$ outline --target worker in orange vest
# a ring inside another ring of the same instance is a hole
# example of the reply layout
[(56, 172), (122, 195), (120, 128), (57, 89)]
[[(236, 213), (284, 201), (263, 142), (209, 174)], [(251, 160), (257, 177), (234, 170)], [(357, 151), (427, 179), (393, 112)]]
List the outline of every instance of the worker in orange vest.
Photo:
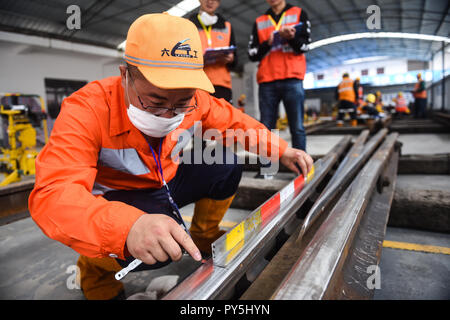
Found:
[(415, 99), (414, 110), (414, 118), (426, 118), (427, 94), (425, 86), (425, 82), (422, 78), (421, 73), (418, 73), (417, 76), (417, 83), (416, 83), (413, 91), (413, 95)]
[(339, 107), (337, 123), (338, 126), (343, 126), (344, 121), (343, 120), (346, 113), (349, 113), (351, 118), (351, 126), (357, 126), (356, 111), (356, 103), (358, 95), (358, 89), (355, 84), (353, 80), (351, 80), (348, 73), (343, 73), (342, 80), (337, 87), (335, 95), (339, 103)]
[(402, 92), (398, 92), (397, 97), (393, 99), (395, 103), (395, 108), (396, 114), (400, 115), (405, 114), (409, 114), (410, 112), (410, 111), (407, 105), (407, 102)]
[[(36, 181), (28, 202), (30, 212), (33, 219), (47, 236), (61, 242), (81, 254), (78, 260), (81, 288), (87, 299), (110, 299), (124, 296), (122, 282), (115, 280), (115, 273), (137, 259), (143, 261), (135, 271), (159, 268), (182, 258), (182, 248), (198, 262), (202, 259), (202, 252), (211, 251), (211, 242), (224, 233), (219, 228), (219, 223), (230, 205), (241, 179), (242, 169), (234, 153), (216, 155), (222, 162), (206, 163), (206, 159), (196, 159), (195, 151), (182, 150), (200, 126), (218, 133), (225, 140), (233, 129), (247, 134), (236, 137), (247, 150), (257, 150), (259, 154), (264, 152), (271, 161), (278, 161), (299, 174), (298, 165), (305, 176), (312, 167), (312, 158), (301, 150), (290, 148), (286, 142), (266, 129), (264, 125), (234, 107), (223, 99), (218, 99), (207, 94), (214, 92), (213, 86), (203, 70), (203, 59), (201, 43), (197, 28), (190, 20), (165, 14), (145, 14), (132, 23), (128, 32), (124, 57), (126, 64), (119, 66), (121, 75), (91, 82), (65, 99), (49, 140), (36, 159)], [(196, 202), (190, 229), (187, 229), (178, 208)], [(225, 148), (218, 148), (217, 152), (226, 152)]]
[[(230, 22), (225, 20), (224, 17), (216, 12), (220, 5), (220, 0), (200, 0), (200, 7), (199, 12), (191, 15), (189, 19), (196, 25), (199, 31), (204, 53), (208, 49), (231, 47), (236, 47), (234, 32)], [(230, 70), (237, 65), (237, 55), (235, 50), (230, 50), (220, 55), (216, 59), (206, 60), (204, 70), (214, 86), (215, 91), (213, 95), (218, 98), (223, 98), (232, 104), (232, 82)]]
[[(282, 100), (285, 108), (292, 140), (292, 147), (306, 151), (306, 133), (303, 125), (304, 115), (304, 101), (305, 95), (303, 87), (303, 81), (306, 70), (306, 59), (304, 53), (309, 50), (310, 36), (310, 23), (306, 11), (299, 7), (291, 5), (284, 0), (266, 0), (270, 7), (264, 14), (256, 18), (250, 38), (248, 48), (249, 59), (254, 62), (259, 62), (257, 74), (260, 116), (261, 122), (270, 130), (275, 129), (279, 113), (279, 105)], [(263, 176), (267, 179), (271, 176)]]

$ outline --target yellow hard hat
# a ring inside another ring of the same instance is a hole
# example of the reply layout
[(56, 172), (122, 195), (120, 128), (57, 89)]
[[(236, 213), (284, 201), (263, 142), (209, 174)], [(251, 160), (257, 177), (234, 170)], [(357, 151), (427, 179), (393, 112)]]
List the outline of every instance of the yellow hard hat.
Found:
[(368, 94), (366, 98), (366, 101), (370, 103), (375, 103), (376, 99), (375, 95), (373, 94)]
[(421, 78), (422, 77), (421, 73), (418, 73), (417, 76), (417, 78)]
[(399, 97), (403, 96), (403, 93), (402, 92), (398, 92), (398, 96), (401, 96)]

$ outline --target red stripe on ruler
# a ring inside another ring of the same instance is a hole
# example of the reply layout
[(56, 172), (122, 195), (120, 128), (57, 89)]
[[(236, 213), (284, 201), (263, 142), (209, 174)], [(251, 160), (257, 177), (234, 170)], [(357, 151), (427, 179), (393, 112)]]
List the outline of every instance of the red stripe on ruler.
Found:
[(276, 195), (267, 202), (261, 207), (261, 219), (263, 222), (275, 212), (279, 209), (280, 205), (280, 193), (277, 193)]
[(297, 196), (303, 188), (305, 181), (303, 175), (299, 175), (294, 181), (294, 187), (295, 191), (294, 192), (294, 196)]

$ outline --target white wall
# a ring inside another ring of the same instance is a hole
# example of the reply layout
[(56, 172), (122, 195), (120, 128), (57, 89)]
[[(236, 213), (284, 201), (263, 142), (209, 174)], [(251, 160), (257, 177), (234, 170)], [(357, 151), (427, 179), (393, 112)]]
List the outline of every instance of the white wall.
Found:
[(407, 66), (407, 59), (390, 59), (388, 60), (383, 60), (352, 64), (338, 66), (320, 71), (314, 72), (314, 79), (318, 80), (316, 75), (321, 74), (325, 75), (323, 80), (341, 79), (343, 73), (349, 73), (351, 78), (361, 77), (361, 71), (368, 68), (368, 76), (372, 76), (377, 75), (377, 68), (383, 67), (385, 75), (406, 73), (408, 71)]
[(1, 72), (0, 83), (0, 92), (16, 92), (34, 94), (39, 94), (46, 100), (44, 78), (51, 78), (71, 80), (80, 80), (88, 82), (110, 76), (119, 75), (118, 65), (121, 63), (121, 59), (54, 49), (37, 46), (32, 46), (24, 44), (0, 41), (0, 68)]

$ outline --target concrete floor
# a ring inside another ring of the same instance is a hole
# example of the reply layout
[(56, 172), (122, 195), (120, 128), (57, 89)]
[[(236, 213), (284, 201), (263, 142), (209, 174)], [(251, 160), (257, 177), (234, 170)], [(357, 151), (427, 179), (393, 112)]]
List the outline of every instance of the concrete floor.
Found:
[[(444, 254), (421, 252), (388, 248), (383, 248), (380, 264), (381, 285), (381, 289), (375, 290), (374, 300), (380, 300), (405, 299), (450, 300), (450, 255)], [(395, 241), (444, 247), (450, 248), (450, 235), (438, 233), (398, 228), (388, 228), (385, 240)]]

